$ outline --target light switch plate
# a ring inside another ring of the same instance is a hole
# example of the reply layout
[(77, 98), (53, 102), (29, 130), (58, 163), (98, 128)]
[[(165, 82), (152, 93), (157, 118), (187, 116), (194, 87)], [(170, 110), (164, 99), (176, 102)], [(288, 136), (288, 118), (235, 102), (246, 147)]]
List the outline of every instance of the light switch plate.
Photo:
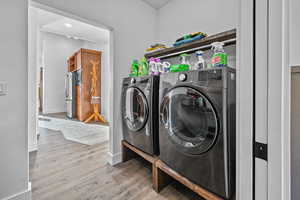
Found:
[(0, 81), (0, 96), (8, 95), (7, 94), (7, 83), (6, 82)]

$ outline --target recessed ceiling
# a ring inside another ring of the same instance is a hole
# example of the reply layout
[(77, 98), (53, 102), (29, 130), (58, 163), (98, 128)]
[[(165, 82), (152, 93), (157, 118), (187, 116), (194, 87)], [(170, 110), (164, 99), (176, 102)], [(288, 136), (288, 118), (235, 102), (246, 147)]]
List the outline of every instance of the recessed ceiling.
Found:
[(156, 9), (158, 9), (164, 6), (172, 0), (141, 0), (145, 2), (152, 7)]
[(98, 27), (94, 26), (75, 20), (59, 15), (39, 9), (37, 9), (38, 21), (40, 28), (41, 31), (43, 31), (57, 34), (65, 36), (71, 38), (84, 40), (96, 43), (107, 43), (109, 39), (109, 31)]
[(97, 43), (106, 43), (109, 39), (109, 34), (107, 30), (97, 28), (97, 27), (84, 23), (74, 20), (66, 18), (62, 18), (64, 19), (57, 20), (41, 27), (41, 30), (58, 34), (61, 34), (67, 36), (84, 40)]

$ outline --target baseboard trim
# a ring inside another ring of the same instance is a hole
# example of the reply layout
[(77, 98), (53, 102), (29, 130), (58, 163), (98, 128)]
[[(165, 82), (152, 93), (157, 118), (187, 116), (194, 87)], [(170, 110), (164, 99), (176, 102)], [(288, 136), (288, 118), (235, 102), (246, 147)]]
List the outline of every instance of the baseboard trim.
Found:
[(29, 145), (28, 148), (28, 152), (33, 152), (38, 150), (38, 145), (36, 144), (32, 145)]
[(109, 164), (113, 166), (118, 164), (122, 162), (122, 153), (120, 152), (116, 154), (111, 154), (113, 153), (109, 152), (107, 154), (107, 160)]
[(28, 188), (27, 190), (16, 194), (9, 197), (7, 197), (1, 200), (32, 200), (31, 189), (31, 182), (28, 183)]

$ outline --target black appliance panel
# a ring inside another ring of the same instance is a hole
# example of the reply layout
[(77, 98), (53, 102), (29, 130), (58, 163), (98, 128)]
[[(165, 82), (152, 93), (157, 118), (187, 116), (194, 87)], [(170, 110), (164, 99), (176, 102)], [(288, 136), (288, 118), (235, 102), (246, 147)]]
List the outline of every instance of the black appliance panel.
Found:
[(208, 98), (206, 97), (198, 90), (188, 86), (177, 86), (179, 87), (172, 88), (163, 98), (160, 109), (160, 116), (161, 122), (167, 130), (171, 141), (182, 151), (191, 154), (200, 154), (206, 152), (213, 146), (218, 134), (218, 121), (216, 112)]
[(125, 140), (134, 146), (147, 153), (153, 155), (158, 155), (158, 138), (157, 134), (158, 130), (158, 94), (159, 77), (149, 76), (145, 76), (143, 77), (128, 77), (123, 80), (123, 85), (121, 101), (121, 111), (122, 119), (123, 135)]
[[(218, 122), (217, 129), (217, 136), (213, 145), (209, 147), (207, 151), (198, 154), (184, 150), (184, 148), (173, 141), (170, 136), (172, 133), (166, 124), (163, 118), (160, 122), (159, 130), (160, 152), (159, 158), (180, 174), (186, 177), (193, 182), (214, 193), (227, 199), (234, 199), (235, 183), (235, 94), (235, 70), (228, 68), (213, 68), (215, 69), (198, 70), (185, 72), (165, 74), (160, 76), (160, 113), (166, 112), (161, 105), (165, 103), (165, 97), (173, 88), (184, 87), (188, 87), (193, 89), (201, 94), (198, 99), (202, 99), (210, 103), (208, 108), (212, 107), (214, 113)], [(188, 100), (192, 98), (187, 90), (180, 93), (185, 95)], [(189, 114), (194, 115), (197, 111), (190, 111)], [(184, 78), (180, 77), (182, 73), (188, 77)], [(190, 104), (193, 105), (193, 100), (192, 99)], [(171, 115), (176, 117), (176, 113)], [(192, 121), (190, 118), (188, 121)]]

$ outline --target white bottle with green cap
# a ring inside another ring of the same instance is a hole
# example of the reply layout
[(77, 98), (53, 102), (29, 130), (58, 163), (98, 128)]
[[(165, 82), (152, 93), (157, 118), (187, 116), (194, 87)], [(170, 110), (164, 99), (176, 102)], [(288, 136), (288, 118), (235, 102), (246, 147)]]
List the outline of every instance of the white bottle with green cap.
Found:
[(204, 52), (199, 50), (199, 51), (196, 52), (196, 55), (198, 60), (194, 65), (193, 70), (198, 70), (207, 68), (206, 67), (206, 63), (204, 57), (203, 59)]

